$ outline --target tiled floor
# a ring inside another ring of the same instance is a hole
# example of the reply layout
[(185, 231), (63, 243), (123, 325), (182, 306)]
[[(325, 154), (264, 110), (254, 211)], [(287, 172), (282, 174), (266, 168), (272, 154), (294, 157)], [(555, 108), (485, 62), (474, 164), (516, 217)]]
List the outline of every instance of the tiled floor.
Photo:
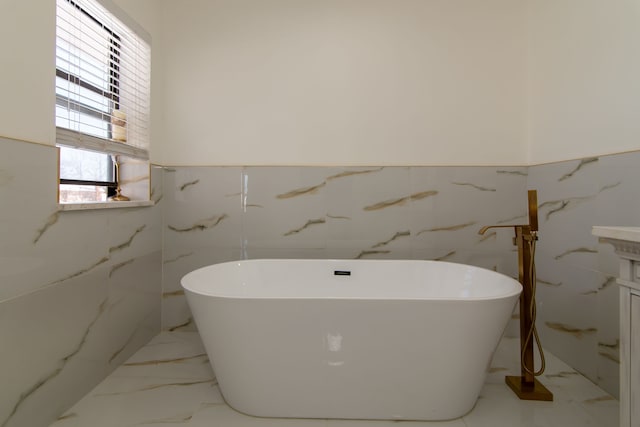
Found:
[[(229, 427), (260, 427), (283, 426), (310, 427), (384, 427), (397, 425), (397, 421), (312, 420), (257, 418), (238, 413), (226, 405), (221, 395), (197, 333), (187, 332), (165, 332), (157, 336), (55, 422), (50, 427), (123, 427), (144, 426), (169, 427), (173, 426), (202, 427), (218, 426)], [(618, 425), (618, 401), (600, 389), (552, 355), (547, 355), (547, 371), (540, 379), (554, 394), (554, 402), (519, 401), (504, 383), (504, 374), (518, 374), (518, 340), (504, 338), (495, 356), (482, 393), (474, 409), (462, 418), (445, 422), (401, 422), (408, 427), (490, 427), (503, 426), (514, 427), (535, 426), (582, 427), (586, 426), (613, 427)]]

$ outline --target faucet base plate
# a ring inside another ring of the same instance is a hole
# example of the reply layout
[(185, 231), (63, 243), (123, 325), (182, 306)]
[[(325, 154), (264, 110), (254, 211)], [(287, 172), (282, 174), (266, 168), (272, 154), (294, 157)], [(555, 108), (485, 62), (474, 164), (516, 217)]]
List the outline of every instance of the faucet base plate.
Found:
[(553, 394), (542, 384), (538, 380), (534, 378), (533, 383), (524, 381), (524, 377), (520, 376), (506, 376), (505, 379), (506, 384), (508, 385), (521, 400), (553, 401)]

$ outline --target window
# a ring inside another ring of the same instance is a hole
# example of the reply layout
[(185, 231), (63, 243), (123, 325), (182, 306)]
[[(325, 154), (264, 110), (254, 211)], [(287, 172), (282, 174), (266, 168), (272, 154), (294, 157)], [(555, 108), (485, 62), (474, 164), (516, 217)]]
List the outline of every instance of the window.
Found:
[(123, 184), (119, 171), (128, 162), (135, 163), (138, 171), (140, 161), (148, 163), (150, 75), (150, 48), (145, 40), (103, 6), (95, 0), (57, 0), (56, 61), (56, 141), (60, 149), (60, 202), (100, 202), (115, 194)]

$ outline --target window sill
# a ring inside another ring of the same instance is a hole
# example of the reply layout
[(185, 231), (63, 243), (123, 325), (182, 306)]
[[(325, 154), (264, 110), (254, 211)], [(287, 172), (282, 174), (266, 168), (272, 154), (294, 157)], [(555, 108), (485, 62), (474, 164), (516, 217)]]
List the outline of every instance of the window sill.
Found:
[(139, 201), (99, 202), (75, 203), (59, 203), (58, 206), (59, 211), (66, 211), (89, 210), (105, 209), (124, 208), (128, 208), (149, 206), (153, 206), (155, 203), (150, 200), (137, 200)]

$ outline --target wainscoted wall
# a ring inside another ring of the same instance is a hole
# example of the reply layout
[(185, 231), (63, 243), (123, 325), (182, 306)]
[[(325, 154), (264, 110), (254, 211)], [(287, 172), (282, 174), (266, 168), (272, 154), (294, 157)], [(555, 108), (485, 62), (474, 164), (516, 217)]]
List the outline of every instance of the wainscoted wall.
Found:
[(619, 372), (619, 317), (618, 288), (614, 279), (618, 274), (618, 262), (610, 245), (598, 243), (598, 239), (590, 234), (592, 225), (638, 225), (640, 218), (640, 152), (635, 152), (529, 167), (528, 186), (539, 190), (540, 215), (540, 238), (536, 259), (538, 267), (538, 326), (545, 346), (561, 358), (613, 395), (618, 396)]
[(195, 328), (178, 280), (194, 268), (225, 261), (254, 258), (372, 258), (436, 259), (471, 264), (517, 275), (516, 253), (509, 234), (488, 233), (484, 237), (477, 234), (482, 225), (522, 221), (527, 213), (526, 168), (476, 167), (370, 167), (354, 168), (308, 167), (181, 167), (164, 169), (163, 282), (163, 329)]
[[(125, 209), (59, 212), (55, 201), (56, 152), (55, 148), (1, 138), (0, 175), (0, 343), (0, 426), (46, 425), (161, 329), (195, 329), (178, 280), (190, 270), (217, 262), (254, 258), (393, 258), (436, 259), (473, 264), (516, 276), (516, 259), (511, 230), (497, 230), (480, 237), (477, 232), (482, 225), (516, 223), (526, 220), (526, 188), (537, 188), (540, 207), (540, 239), (537, 252), (539, 329), (545, 346), (608, 391), (617, 395), (619, 357), (617, 263), (612, 248), (591, 236), (591, 225), (637, 225), (639, 205), (640, 152), (528, 167), (199, 167), (153, 168), (151, 179), (155, 207)], [(509, 336), (517, 333), (515, 320), (508, 328)]]
[[(60, 212), (57, 206), (57, 150), (53, 147), (2, 138), (0, 144), (0, 370), (0, 426), (46, 426), (143, 345), (160, 330), (161, 234), (161, 207)], [(155, 199), (161, 197), (161, 169), (153, 168), (151, 176)]]

